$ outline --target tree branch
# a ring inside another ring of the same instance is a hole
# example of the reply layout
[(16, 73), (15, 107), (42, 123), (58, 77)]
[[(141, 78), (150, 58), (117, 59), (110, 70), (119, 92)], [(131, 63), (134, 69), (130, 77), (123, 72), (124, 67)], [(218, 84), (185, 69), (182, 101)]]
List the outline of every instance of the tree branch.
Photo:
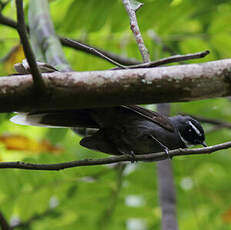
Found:
[[(92, 160), (93, 159), (88, 159), (77, 161), (67, 162), (63, 163), (49, 164), (40, 164), (20, 162), (0, 162), (0, 168), (4, 169), (7, 168), (13, 168), (31, 170), (49, 170), (47, 171), (61, 170), (69, 168), (84, 166), (92, 166), (110, 164), (121, 162), (129, 161), (132, 159), (128, 156), (123, 155), (121, 156), (116, 156), (107, 158)], [(164, 152), (155, 153), (140, 155), (135, 155), (136, 161), (158, 161), (166, 159), (170, 156), (171, 158), (177, 156), (191, 155), (206, 154), (215, 152), (224, 149), (231, 148), (231, 141), (220, 144), (204, 148), (192, 149), (178, 149), (169, 151), (168, 155)]]
[(7, 1), (0, 1), (0, 12), (4, 10), (5, 7), (9, 4), (10, 0), (5, 0)]
[(36, 63), (35, 57), (34, 55), (28, 39), (26, 27), (24, 19), (23, 8), (23, 1), (21, 0), (16, 0), (17, 14), (17, 29), (20, 36), (21, 41), (23, 46), (24, 52), (31, 70), (32, 75), (34, 83), (34, 87), (37, 93), (40, 93), (44, 91), (45, 87), (43, 80)]
[(111, 52), (106, 51), (90, 45), (85, 43), (81, 41), (76, 40), (59, 36), (59, 38), (61, 42), (64, 46), (72, 48), (95, 56), (102, 57), (101, 53), (102, 54), (115, 61), (121, 64), (122, 65), (135, 65), (140, 63), (139, 61), (133, 58), (129, 58), (118, 55)]
[[(102, 53), (92, 47), (85, 46), (85, 49), (89, 49), (90, 51), (95, 53), (100, 57), (103, 59), (104, 59), (113, 64), (121, 68), (121, 69), (125, 69), (126, 67), (123, 65), (122, 65), (114, 60), (108, 57)], [(73, 43), (71, 44), (78, 44), (80, 46), (84, 47), (84, 45), (76, 41), (73, 40), (69, 41)]]
[(95, 71), (85, 72), (56, 72), (43, 74), (43, 78), (47, 89), (47, 96), (41, 96), (41, 100), (46, 102), (35, 105), (32, 95), (32, 80), (30, 75), (20, 75), (12, 77), (0, 77), (0, 112), (8, 112), (17, 111), (21, 112), (65, 109), (88, 108), (100, 106), (112, 106), (124, 104), (141, 104), (171, 102), (188, 101), (217, 97), (231, 96), (231, 59), (224, 59), (224, 60), (209, 62), (205, 63), (143, 69)]
[[(184, 61), (189, 60), (202, 58), (206, 56), (211, 52), (207, 50), (205, 51), (190, 54), (182, 55), (176, 55), (164, 58), (154, 61), (143, 63), (135, 65), (126, 66), (122, 66), (122, 68), (130, 69), (141, 68), (148, 68), (155, 67), (172, 63)], [(118, 69), (122, 69), (119, 67), (115, 68), (113, 68), (114, 70)]]

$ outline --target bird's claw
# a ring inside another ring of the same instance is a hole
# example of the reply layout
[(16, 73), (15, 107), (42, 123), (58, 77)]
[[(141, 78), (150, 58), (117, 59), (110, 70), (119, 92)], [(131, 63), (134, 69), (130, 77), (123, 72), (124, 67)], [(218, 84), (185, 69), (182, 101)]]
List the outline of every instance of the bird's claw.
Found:
[(136, 157), (134, 151), (132, 151), (128, 154), (130, 159), (131, 163), (133, 163), (137, 162)]
[(166, 154), (168, 159), (171, 160), (172, 160), (172, 158), (169, 154), (169, 149), (167, 147), (163, 149)]

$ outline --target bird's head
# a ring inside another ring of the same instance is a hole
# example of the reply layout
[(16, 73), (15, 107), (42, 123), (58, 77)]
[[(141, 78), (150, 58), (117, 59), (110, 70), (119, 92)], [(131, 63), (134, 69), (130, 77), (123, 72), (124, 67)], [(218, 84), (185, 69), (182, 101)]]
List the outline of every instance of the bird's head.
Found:
[(183, 141), (186, 146), (202, 144), (205, 148), (207, 146), (205, 142), (205, 136), (204, 131), (200, 123), (196, 120), (189, 116), (185, 116), (180, 115), (176, 116), (171, 118), (171, 119), (175, 127), (178, 129), (181, 140)]

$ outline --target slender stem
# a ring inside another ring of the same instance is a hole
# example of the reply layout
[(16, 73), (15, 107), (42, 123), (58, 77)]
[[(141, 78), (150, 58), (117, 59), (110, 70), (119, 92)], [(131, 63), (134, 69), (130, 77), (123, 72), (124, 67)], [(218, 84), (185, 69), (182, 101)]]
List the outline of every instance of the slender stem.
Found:
[[(123, 156), (118, 156), (100, 159), (92, 160), (93, 159), (88, 159), (77, 161), (66, 162), (62, 163), (48, 164), (40, 164), (21, 162), (0, 162), (0, 168), (4, 169), (5, 168), (13, 168), (31, 170), (47, 170), (52, 171), (57, 170), (61, 170), (69, 168), (84, 166), (91, 166), (111, 164), (121, 162), (126, 162), (131, 160), (129, 156), (127, 156), (121, 155)], [(181, 156), (190, 155), (207, 154), (215, 152), (220, 150), (225, 149), (231, 148), (231, 141), (220, 144), (204, 148), (192, 149), (178, 149), (169, 151), (168, 156), (167, 156), (165, 152), (151, 153), (149, 154), (139, 155), (135, 155), (136, 161), (158, 161), (166, 159), (169, 157)]]
[(132, 8), (131, 4), (129, 0), (123, 0), (123, 3), (127, 11), (130, 21), (130, 27), (135, 37), (138, 47), (143, 59), (143, 62), (150, 62), (150, 57), (147, 48), (146, 48), (140, 31), (139, 28), (137, 21), (135, 10), (133, 9)]
[(0, 11), (4, 11), (3, 10), (7, 5), (10, 1), (11, 0), (8, 0), (4, 2), (0, 1)]
[[(95, 56), (103, 58), (104, 60), (108, 60), (104, 58), (105, 56), (110, 59), (114, 60), (116, 62), (121, 64), (122, 65), (133, 65), (141, 63), (137, 60), (133, 58), (129, 58), (118, 55), (111, 52), (106, 51), (102, 49), (101, 49), (91, 46), (88, 44), (75, 40), (72, 39), (59, 36), (59, 38), (61, 42), (64, 46), (72, 48)], [(103, 57), (101, 56), (104, 55)]]
[[(176, 55), (165, 58), (160, 59), (155, 61), (143, 63), (135, 65), (127, 66), (126, 69), (146, 68), (150, 68), (155, 67), (172, 63), (189, 60), (203, 58), (209, 54), (210, 52), (207, 50), (205, 51), (190, 54), (182, 55)], [(113, 68), (116, 69), (121, 69), (119, 68)]]
[(37, 93), (40, 93), (44, 91), (45, 87), (45, 85), (40, 72), (36, 63), (35, 57), (33, 53), (32, 49), (30, 45), (27, 33), (27, 31), (24, 19), (23, 8), (23, 1), (21, 0), (16, 0), (17, 14), (17, 28), (23, 47), (25, 55), (27, 59), (28, 63), (30, 67), (30, 71), (31, 71), (34, 83), (34, 87)]
[(64, 41), (77, 45), (82, 48), (84, 48), (84, 49), (89, 51), (89, 52), (97, 54), (97, 56), (98, 56), (117, 66), (121, 68), (122, 69), (126, 69), (127, 67), (121, 64), (116, 61), (105, 55), (100, 51), (98, 51), (98, 50), (94, 48), (81, 43), (77, 41), (65, 38)]

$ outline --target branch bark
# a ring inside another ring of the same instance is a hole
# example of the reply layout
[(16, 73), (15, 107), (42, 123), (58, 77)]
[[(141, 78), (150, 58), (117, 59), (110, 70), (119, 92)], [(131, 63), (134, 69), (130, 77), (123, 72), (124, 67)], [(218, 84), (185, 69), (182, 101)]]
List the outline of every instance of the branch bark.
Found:
[[(4, 169), (5, 168), (13, 168), (31, 170), (48, 170), (50, 171), (61, 170), (69, 168), (84, 166), (92, 166), (110, 164), (116, 163), (120, 162), (131, 161), (131, 157), (123, 155), (121, 156), (117, 156), (100, 159), (92, 160), (93, 159), (88, 159), (77, 161), (68, 162), (52, 164), (39, 164), (20, 162), (0, 162), (0, 168)], [(135, 155), (136, 161), (158, 161), (166, 159), (170, 156), (172, 158), (176, 156), (191, 155), (211, 153), (224, 149), (231, 148), (231, 141), (220, 144), (204, 148), (192, 149), (178, 149), (169, 151), (168, 155), (164, 152), (146, 154), (142, 155)]]
[(0, 77), (0, 104), (1, 102), (0, 112), (7, 112), (18, 111), (22, 112), (80, 108), (87, 108), (101, 106), (112, 106), (124, 104), (139, 104), (171, 102), (189, 101), (209, 98), (231, 96), (231, 58), (218, 61), (210, 62), (199, 64), (193, 64), (174, 66), (145, 69), (94, 71), (88, 72), (58, 72), (43, 74), (43, 78), (48, 92), (45, 98), (41, 95), (40, 99), (43, 103), (35, 104), (32, 95), (33, 92), (31, 75), (21, 75), (12, 77)]

